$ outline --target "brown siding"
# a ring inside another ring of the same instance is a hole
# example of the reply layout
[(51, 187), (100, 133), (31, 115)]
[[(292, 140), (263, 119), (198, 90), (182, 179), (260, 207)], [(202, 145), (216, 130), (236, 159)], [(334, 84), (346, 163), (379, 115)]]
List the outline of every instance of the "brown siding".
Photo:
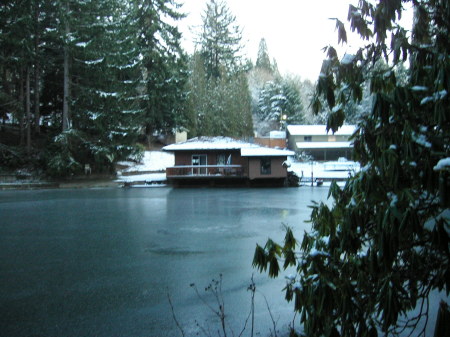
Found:
[(279, 178), (283, 178), (287, 177), (287, 169), (281, 164), (288, 158), (284, 157), (266, 157), (271, 160), (271, 174), (269, 175), (264, 174), (263, 176), (261, 173), (261, 169), (260, 165), (261, 157), (249, 157), (249, 179), (256, 179)]
[(254, 138), (255, 143), (256, 143), (263, 146), (275, 148), (277, 147), (280, 148), (285, 148), (286, 146), (286, 139), (278, 138)]
[(217, 165), (217, 154), (223, 154), (232, 155), (231, 164), (234, 165), (242, 165), (244, 174), (246, 177), (248, 174), (248, 160), (240, 156), (240, 150), (233, 150), (213, 151), (209, 151), (200, 150), (196, 151), (175, 151), (175, 166), (192, 165), (192, 155), (200, 155), (207, 154), (207, 165)]

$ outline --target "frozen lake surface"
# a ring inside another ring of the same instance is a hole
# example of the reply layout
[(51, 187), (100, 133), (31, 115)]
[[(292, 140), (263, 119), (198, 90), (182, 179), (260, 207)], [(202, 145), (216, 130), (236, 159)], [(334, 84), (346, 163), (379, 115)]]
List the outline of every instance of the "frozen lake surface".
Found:
[(181, 336), (173, 320), (167, 294), (171, 296), (177, 318), (189, 337), (200, 332), (198, 325), (215, 332), (219, 327), (214, 316), (198, 298), (190, 284), (195, 283), (202, 294), (211, 280), (223, 274), (223, 292), (227, 321), (236, 334), (240, 333), (250, 309), (250, 294), (247, 290), (253, 273), (258, 292), (256, 296), (256, 331), (267, 337), (272, 326), (261, 292), (266, 296), (279, 329), (284, 332), (292, 317), (292, 306), (285, 303), (281, 290), (286, 282), (282, 277), (273, 281), (251, 267), (255, 244), (264, 244), (268, 237), (281, 241), (284, 235), (282, 224), (293, 226), (299, 238), (311, 226), (303, 221), (309, 219), (311, 200), (326, 200), (328, 187), (302, 187), (273, 189), (181, 189), (161, 188), (139, 189), (107, 189), (8, 191), (0, 192), (0, 305), (2, 309), (1, 336)]

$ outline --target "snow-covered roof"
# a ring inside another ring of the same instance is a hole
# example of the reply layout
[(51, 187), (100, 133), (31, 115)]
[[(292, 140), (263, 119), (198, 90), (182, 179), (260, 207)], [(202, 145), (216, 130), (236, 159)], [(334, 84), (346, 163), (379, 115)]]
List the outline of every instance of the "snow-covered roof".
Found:
[(352, 142), (297, 142), (295, 146), (299, 149), (330, 149), (347, 148), (351, 148), (353, 147)]
[(245, 157), (256, 156), (290, 156), (295, 155), (296, 152), (279, 149), (264, 147), (259, 145), (246, 142), (227, 137), (196, 137), (198, 138), (193, 138), (185, 142), (170, 145), (163, 147), (164, 151), (212, 150), (241, 150), (241, 155)]
[[(288, 125), (287, 128), (288, 132), (292, 135), (312, 136), (315, 135), (333, 135), (331, 130), (327, 133), (326, 129), (326, 125)], [(350, 136), (354, 133), (356, 129), (356, 125), (342, 125), (334, 135), (346, 135)]]
[(280, 149), (271, 148), (263, 147), (258, 147), (256, 148), (253, 147), (249, 148), (241, 148), (241, 156), (246, 157), (259, 156), (257, 157), (264, 156), (294, 156), (296, 152)]
[(286, 137), (286, 132), (284, 131), (270, 131), (269, 136), (271, 137), (269, 138), (276, 139), (274, 138), (279, 139), (285, 139)]
[(194, 150), (225, 150), (240, 149), (244, 147), (259, 147), (258, 145), (254, 144), (247, 143), (242, 141), (227, 137), (196, 137), (181, 143), (173, 144), (163, 147), (163, 151), (171, 151)]

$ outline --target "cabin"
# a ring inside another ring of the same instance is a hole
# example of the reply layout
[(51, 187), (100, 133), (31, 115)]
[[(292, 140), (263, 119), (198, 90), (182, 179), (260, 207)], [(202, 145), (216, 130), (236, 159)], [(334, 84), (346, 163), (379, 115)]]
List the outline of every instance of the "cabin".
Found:
[(327, 133), (326, 125), (287, 125), (287, 136), (288, 148), (299, 154), (303, 153), (312, 156), (314, 160), (323, 161), (336, 160), (341, 157), (350, 158), (353, 149), (353, 145), (349, 138), (356, 132), (356, 126), (352, 125), (343, 125), (334, 134), (330, 129)]
[(292, 151), (265, 147), (226, 137), (197, 137), (181, 143), (166, 146), (161, 150), (175, 153), (175, 166), (166, 168), (166, 175), (168, 182), (174, 185), (195, 185), (199, 184), (218, 185), (235, 185), (239, 184), (254, 185), (283, 185), (287, 177), (287, 166), (286, 159), (296, 154)]

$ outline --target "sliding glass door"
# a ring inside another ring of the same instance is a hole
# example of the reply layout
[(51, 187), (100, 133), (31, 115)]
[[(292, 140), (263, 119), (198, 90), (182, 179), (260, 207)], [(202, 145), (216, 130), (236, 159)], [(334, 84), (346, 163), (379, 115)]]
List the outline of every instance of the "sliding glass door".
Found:
[(207, 164), (207, 156), (206, 154), (202, 154), (200, 155), (192, 155), (192, 166), (194, 166), (192, 169), (192, 174), (195, 175), (206, 175), (207, 173), (207, 168), (201, 166), (206, 166)]

